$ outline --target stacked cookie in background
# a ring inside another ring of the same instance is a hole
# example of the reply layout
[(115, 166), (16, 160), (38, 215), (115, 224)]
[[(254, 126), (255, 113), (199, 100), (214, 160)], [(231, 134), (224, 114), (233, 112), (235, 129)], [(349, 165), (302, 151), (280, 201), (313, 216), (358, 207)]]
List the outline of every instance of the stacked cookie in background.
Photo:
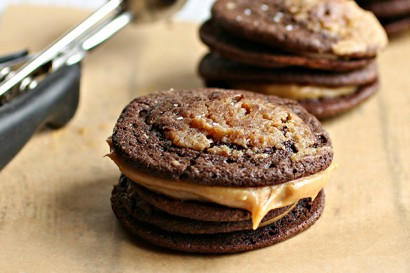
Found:
[(373, 12), (380, 21), (385, 29), (389, 37), (395, 36), (401, 34), (405, 32), (410, 32), (410, 0), (397, 0), (393, 1), (387, 0), (357, 0), (358, 4), (365, 9)]
[(345, 112), (357, 106), (375, 93), (378, 87), (378, 77), (375, 59), (380, 50), (388, 44), (387, 35), (378, 21), (372, 13), (362, 10), (354, 1), (346, 0), (257, 0), (253, 1), (239, 0), (218, 0), (213, 6), (211, 19), (203, 24), (200, 30), (200, 38), (212, 51), (201, 60), (199, 67), (199, 73), (209, 87), (218, 87), (243, 89), (297, 100), (310, 112), (319, 118), (328, 118)]

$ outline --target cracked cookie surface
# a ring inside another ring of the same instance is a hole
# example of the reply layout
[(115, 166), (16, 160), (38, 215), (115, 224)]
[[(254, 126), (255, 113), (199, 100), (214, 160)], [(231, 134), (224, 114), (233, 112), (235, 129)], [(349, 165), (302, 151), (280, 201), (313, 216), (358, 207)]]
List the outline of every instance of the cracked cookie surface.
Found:
[(237, 36), (276, 47), (283, 47), (287, 50), (304, 54), (315, 53), (328, 54), (334, 57), (365, 57), (375, 56), (380, 49), (385, 47), (387, 43), (387, 37), (380, 24), (372, 13), (362, 10), (354, 1), (346, 0), (262, 0), (249, 1), (243, 0), (220, 0), (215, 3), (212, 10), (212, 16), (218, 25)]
[(266, 96), (238, 90), (204, 89), (194, 89), (190, 90), (166, 91), (135, 99), (123, 111), (114, 129), (112, 140), (112, 149), (125, 163), (136, 170), (166, 179), (179, 180), (207, 185), (224, 186), (254, 186), (275, 185), (316, 173), (325, 169), (330, 165), (333, 155), (329, 136), (318, 121), (297, 103), (271, 96)]

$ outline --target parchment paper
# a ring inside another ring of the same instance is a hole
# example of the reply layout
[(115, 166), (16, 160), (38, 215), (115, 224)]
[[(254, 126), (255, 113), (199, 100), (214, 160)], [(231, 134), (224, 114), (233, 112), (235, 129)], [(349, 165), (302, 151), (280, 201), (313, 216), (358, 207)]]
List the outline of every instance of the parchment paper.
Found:
[[(383, 85), (379, 93), (359, 108), (343, 116), (324, 123), (332, 136), (335, 152), (335, 161), (340, 165), (326, 188), (326, 207), (322, 218), (309, 230), (275, 246), (241, 254), (216, 256), (188, 255), (160, 249), (130, 238), (119, 225), (110, 208), (110, 193), (119, 176), (118, 170), (110, 160), (103, 156), (109, 151), (104, 139), (112, 133), (112, 128), (123, 107), (134, 97), (154, 91), (175, 88), (196, 87), (202, 84), (196, 73), (197, 61), (206, 50), (197, 37), (198, 25), (169, 21), (150, 25), (128, 27), (113, 39), (91, 54), (84, 63), (80, 106), (75, 117), (64, 129), (56, 131), (41, 130), (0, 174), (0, 272), (264, 272), (410, 272), (410, 131), (410, 34), (392, 42), (379, 61)], [(33, 51), (39, 50), (87, 15), (88, 11), (61, 8), (18, 6), (9, 9), (2, 19), (0, 30), (0, 54), (28, 47)]]

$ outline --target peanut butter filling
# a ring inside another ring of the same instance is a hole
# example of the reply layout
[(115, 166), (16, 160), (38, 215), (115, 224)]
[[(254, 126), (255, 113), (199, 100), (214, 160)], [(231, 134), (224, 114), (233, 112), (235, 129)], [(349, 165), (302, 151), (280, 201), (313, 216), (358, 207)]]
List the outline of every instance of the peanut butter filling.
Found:
[(257, 229), (261, 221), (270, 210), (294, 204), (301, 199), (310, 197), (314, 199), (327, 182), (331, 173), (335, 169), (334, 165), (319, 173), (278, 185), (258, 187), (232, 187), (210, 186), (201, 185), (183, 181), (174, 181), (160, 178), (132, 169), (119, 158), (113, 150), (108, 156), (116, 163), (122, 173), (132, 180), (140, 185), (153, 191), (179, 200), (193, 200), (211, 202), (234, 208), (244, 209), (250, 211), (252, 215), (253, 229)]
[(291, 211), (295, 208), (296, 204), (296, 203), (294, 204), (288, 209), (283, 213), (271, 219), (261, 223), (260, 224), (258, 227), (259, 228), (269, 225), (279, 220), (284, 217)]
[(352, 94), (356, 92), (358, 88), (354, 86), (333, 87), (317, 86), (304, 86), (293, 84), (269, 84), (261, 83), (241, 82), (236, 83), (230, 83), (230, 87), (247, 90), (252, 90), (257, 92), (296, 100), (311, 99), (335, 98)]

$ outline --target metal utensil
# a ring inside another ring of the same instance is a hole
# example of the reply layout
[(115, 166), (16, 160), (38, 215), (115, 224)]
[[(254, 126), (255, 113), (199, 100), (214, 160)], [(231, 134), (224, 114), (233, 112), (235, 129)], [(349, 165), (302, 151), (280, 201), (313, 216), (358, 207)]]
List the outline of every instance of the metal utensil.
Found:
[(6, 56), (0, 58), (0, 170), (14, 157), (37, 130), (46, 124), (56, 128), (64, 126), (74, 115), (78, 105), (80, 80), (81, 76), (81, 62), (88, 52), (104, 42), (131, 22), (138, 23), (152, 22), (167, 17), (182, 7), (187, 0), (110, 0), (90, 16), (40, 52), (34, 55), (29, 55), (24, 51)]

